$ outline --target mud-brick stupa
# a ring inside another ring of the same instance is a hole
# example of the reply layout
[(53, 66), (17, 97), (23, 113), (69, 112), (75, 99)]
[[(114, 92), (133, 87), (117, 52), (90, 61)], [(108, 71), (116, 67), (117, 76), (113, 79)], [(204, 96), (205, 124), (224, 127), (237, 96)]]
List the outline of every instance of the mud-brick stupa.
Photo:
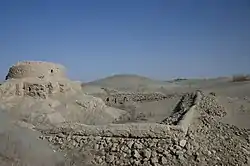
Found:
[(33, 61), (26, 61), (24, 62), (19, 62), (11, 67), (8, 72), (5, 82), (0, 87), (0, 104), (1, 108), (13, 113), (32, 124), (55, 123), (71, 121), (69, 122), (80, 122), (84, 124), (101, 124), (110, 123), (121, 115), (124, 111), (112, 108), (106, 106), (102, 99), (87, 95), (83, 91), (79, 82), (73, 81), (66, 77), (66, 68), (62, 65), (49, 62)]
[(27, 61), (23, 62), (19, 62), (11, 67), (10, 68), (8, 73), (6, 77), (6, 81), (8, 79), (16, 79), (30, 77), (42, 78), (45, 77), (65, 77), (65, 71), (66, 71), (65, 67), (59, 64), (52, 63), (48, 62), (36, 61)]
[(6, 94), (24, 96), (30, 96), (38, 98), (46, 98), (52, 94), (56, 94), (59, 92), (63, 93), (67, 91), (68, 92), (75, 92), (81, 90), (81, 86), (72, 81), (67, 78), (65, 73), (67, 69), (62, 65), (49, 62), (35, 61), (26, 61), (24, 62), (19, 62), (11, 67), (10, 68), (6, 78), (5, 84), (2, 86), (5, 87), (6, 86), (10, 88), (7, 91), (1, 92)]

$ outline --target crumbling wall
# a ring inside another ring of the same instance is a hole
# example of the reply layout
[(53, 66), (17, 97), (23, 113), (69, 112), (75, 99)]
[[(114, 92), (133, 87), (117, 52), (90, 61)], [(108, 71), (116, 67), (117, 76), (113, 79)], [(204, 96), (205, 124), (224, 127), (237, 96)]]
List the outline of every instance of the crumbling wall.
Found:
[(80, 125), (68, 127), (63, 127), (58, 130), (51, 130), (44, 133), (46, 136), (39, 137), (47, 140), (58, 147), (61, 150), (75, 150), (81, 158), (84, 151), (91, 151), (93, 156), (93, 165), (137, 165), (141, 163), (152, 165), (159, 163), (165, 166), (171, 158), (174, 159), (174, 156), (170, 155), (169, 157), (165, 156), (173, 152), (176, 156), (180, 155), (176, 152), (186, 146), (183, 143), (184, 133), (181, 127), (177, 126), (172, 126), (157, 124), (144, 124), (116, 124), (101, 126), (92, 126)]
[(30, 77), (40, 78), (49, 77), (65, 77), (65, 67), (64, 67), (61, 65), (48, 62), (29, 61), (25, 62), (20, 62), (16, 64), (11, 67), (10, 68), (6, 77), (6, 81), (8, 79), (16, 79)]
[[(118, 124), (113, 124), (101, 126), (91, 126), (80, 124), (67, 124), (51, 129), (42, 130), (43, 136), (40, 137), (43, 139), (48, 139), (52, 144), (57, 145), (60, 150), (73, 150), (77, 151), (76, 153), (80, 154), (87, 150), (91, 152), (94, 157), (93, 161), (94, 165), (181, 165), (180, 161), (183, 161), (183, 154), (189, 145), (187, 141), (187, 131), (194, 119), (194, 113), (197, 117), (199, 113), (198, 107), (196, 105), (200, 103), (201, 95), (198, 91), (194, 98), (190, 98), (194, 100), (184, 115), (183, 114), (176, 125), (171, 125), (152, 123), (140, 123)], [(180, 160), (176, 160), (177, 157)]]
[(63, 126), (45, 131), (42, 132), (45, 134), (50, 134), (69, 133), (72, 135), (80, 136), (107, 137), (140, 138), (152, 138), (163, 139), (167, 137), (172, 136), (180, 137), (184, 136), (182, 128), (179, 126), (172, 126), (154, 123), (139, 123), (119, 124), (99, 125), (93, 126), (89, 125), (79, 124), (75, 123), (77, 124), (67, 124)]
[(80, 89), (81, 91), (81, 87), (75, 84), (71, 84), (69, 80), (65, 79), (60, 81), (53, 81), (52, 79), (48, 81), (47, 80), (43, 80), (31, 78), (25, 78), (27, 79), (22, 78), (22, 79), (11, 80), (7, 80), (0, 88), (0, 96), (4, 97), (19, 96), (30, 96), (30, 97), (46, 99), (47, 98), (51, 95), (56, 94), (70, 92), (79, 92)]
[(4, 94), (6, 98), (12, 95), (21, 96), (29, 96), (37, 98), (41, 98), (46, 99), (49, 95), (57, 93), (73, 92), (77, 92), (81, 91), (81, 87), (80, 83), (75, 82), (71, 81), (65, 77), (65, 67), (59, 64), (55, 64), (50, 62), (32, 61), (27, 61), (23, 62), (19, 62), (15, 65), (10, 68), (5, 81), (0, 88), (0, 96)]
[(167, 95), (159, 93), (127, 93), (119, 92), (117, 93), (113, 93), (105, 95), (103, 94), (99, 94), (101, 95), (96, 94), (95, 96), (97, 96), (103, 99), (107, 105), (115, 106), (126, 103), (131, 102), (145, 102), (158, 101), (174, 97), (176, 97), (176, 95), (172, 94)]

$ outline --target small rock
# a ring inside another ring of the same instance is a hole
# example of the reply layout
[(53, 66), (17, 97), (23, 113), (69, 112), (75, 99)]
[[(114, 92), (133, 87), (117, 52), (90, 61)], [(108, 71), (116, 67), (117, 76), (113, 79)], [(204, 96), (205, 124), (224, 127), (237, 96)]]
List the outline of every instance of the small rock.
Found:
[(38, 137), (40, 138), (38, 139), (44, 140), (46, 138), (42, 135)]
[(99, 164), (103, 163), (102, 162), (102, 158), (98, 156), (96, 158), (96, 162)]
[(143, 147), (144, 146), (140, 143), (134, 143), (134, 147), (138, 149), (142, 149)]
[(136, 150), (134, 150), (133, 153), (133, 157), (135, 157), (137, 159), (141, 157), (138, 151)]
[(107, 144), (109, 143), (107, 142), (111, 142), (111, 138), (110, 137), (106, 137), (105, 139)]
[(207, 152), (209, 156), (210, 155), (213, 153), (210, 151)]
[(50, 136), (48, 139), (49, 142), (52, 142), (53, 140), (53, 136)]
[(169, 162), (168, 161), (163, 155), (160, 160), (161, 164), (165, 165)]
[(101, 143), (101, 145), (99, 145), (99, 149), (101, 150), (105, 148), (104, 147)]
[(103, 149), (99, 151), (100, 153), (100, 155), (105, 156), (106, 153), (104, 149)]
[(128, 155), (126, 153), (122, 153), (122, 157), (126, 158), (125, 157)]
[(111, 142), (116, 143), (120, 141), (116, 138), (111, 138)]
[(150, 158), (152, 159), (150, 160), (152, 164), (152, 165), (158, 163), (158, 159), (156, 157), (152, 157), (154, 158)]
[(184, 154), (178, 154), (177, 158), (180, 160), (184, 160), (185, 159), (183, 155)]
[(99, 150), (99, 145), (97, 144), (94, 145), (94, 150), (97, 150), (95, 151)]
[(139, 160), (135, 160), (134, 163), (134, 165), (139, 165), (140, 163), (140, 161)]
[(179, 150), (178, 151), (177, 150), (175, 154), (178, 156), (179, 155), (183, 155), (183, 151)]
[(173, 147), (177, 150), (182, 150), (182, 147), (181, 147), (177, 145), (176, 145)]
[(112, 153), (111, 155), (107, 155), (106, 158), (106, 162), (108, 163), (112, 163), (114, 160), (114, 155)]
[(247, 161), (246, 161), (249, 166), (250, 164), (250, 157), (247, 157)]
[(75, 140), (78, 144), (81, 140), (81, 136), (76, 136), (75, 139)]
[(250, 134), (247, 138), (247, 142), (250, 143)]
[(121, 165), (120, 161), (118, 160), (116, 160), (115, 163), (115, 165)]
[(59, 132), (58, 137), (63, 138), (66, 136), (62, 133), (60, 133)]
[(72, 143), (73, 146), (76, 147), (78, 145), (76, 141), (73, 140)]
[(156, 151), (152, 151), (151, 154), (152, 157), (156, 157), (157, 156), (157, 152)]
[(183, 139), (184, 140), (181, 140), (179, 145), (182, 147), (185, 147), (187, 141)]
[(172, 154), (175, 154), (176, 153), (176, 149), (175, 149), (172, 147), (169, 148), (169, 149)]
[(127, 141), (127, 146), (131, 149), (134, 143), (133, 141), (129, 141), (128, 143)]
[(126, 146), (121, 146), (120, 150), (123, 151), (124, 151), (125, 147)]
[(163, 154), (166, 158), (167, 157), (171, 156), (170, 152), (166, 150), (163, 152)]
[(195, 160), (199, 162), (200, 161), (199, 156), (199, 154), (197, 153), (194, 154)]
[(126, 151), (128, 155), (131, 155), (132, 151), (129, 149)]
[(116, 146), (111, 146), (113, 147), (109, 150), (112, 152), (116, 152)]
[(164, 152), (164, 149), (160, 147), (156, 150), (156, 151), (161, 154)]
[(147, 149), (143, 150), (142, 154), (143, 152), (143, 157), (149, 159), (151, 155), (151, 150), (150, 149)]

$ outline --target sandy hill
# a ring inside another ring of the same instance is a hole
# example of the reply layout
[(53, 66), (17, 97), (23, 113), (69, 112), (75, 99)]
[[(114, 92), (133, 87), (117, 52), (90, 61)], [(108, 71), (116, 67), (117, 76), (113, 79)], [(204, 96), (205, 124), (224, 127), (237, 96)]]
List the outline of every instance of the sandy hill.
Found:
[(142, 76), (130, 74), (123, 74), (119, 75), (115, 75), (111, 76), (88, 83), (88, 85), (95, 85), (103, 87), (107, 87), (119, 89), (136, 90), (140, 90), (144, 89), (145, 90), (155, 90), (159, 88), (166, 88), (172, 86), (176, 85), (175, 84), (149, 78)]

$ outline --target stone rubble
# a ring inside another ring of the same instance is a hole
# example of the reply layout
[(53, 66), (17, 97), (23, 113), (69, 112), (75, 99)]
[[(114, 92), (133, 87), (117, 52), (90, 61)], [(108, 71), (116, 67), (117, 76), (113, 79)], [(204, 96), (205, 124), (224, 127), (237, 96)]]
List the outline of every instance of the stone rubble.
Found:
[[(112, 166), (119, 165), (123, 166), (128, 165), (148, 166), (173, 165), (250, 165), (250, 152), (249, 137), (250, 131), (238, 128), (234, 126), (227, 125), (219, 122), (219, 118), (225, 115), (224, 108), (217, 103), (215, 96), (202, 94), (202, 99), (198, 106), (200, 114), (200, 117), (190, 127), (187, 134), (181, 137), (179, 136), (169, 135), (164, 138), (135, 138), (123, 137), (79, 136), (58, 134), (46, 135), (46, 134), (42, 137), (47, 139), (60, 150), (66, 153), (71, 149), (75, 149), (79, 153), (83, 153), (86, 151), (92, 151), (93, 158), (92, 165), (108, 165)], [(192, 102), (187, 96), (182, 105), (191, 106), (188, 102)], [(189, 95), (189, 97), (193, 99), (193, 94)]]
[(176, 107), (175, 106), (174, 112), (173, 114), (162, 121), (163, 124), (173, 125), (177, 125), (177, 124), (185, 113), (187, 112), (194, 103), (193, 103), (195, 98), (196, 93), (189, 93), (184, 95), (183, 95)]
[(119, 91), (117, 90), (104, 88), (106, 94), (92, 94), (95, 96), (102, 98), (105, 103), (110, 106), (115, 107), (125, 103), (133, 103), (143, 102), (158, 101), (167, 99), (172, 98), (179, 97), (183, 94), (166, 94), (158, 92), (127, 92)]

